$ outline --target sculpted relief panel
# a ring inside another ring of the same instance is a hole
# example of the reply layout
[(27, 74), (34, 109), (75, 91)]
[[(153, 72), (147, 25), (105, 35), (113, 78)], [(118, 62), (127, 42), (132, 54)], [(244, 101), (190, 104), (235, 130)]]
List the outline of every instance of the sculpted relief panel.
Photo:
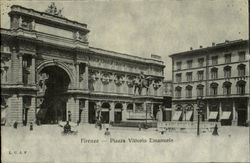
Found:
[(145, 96), (146, 95), (151, 95), (160, 96), (161, 94), (162, 79), (156, 79), (149, 76), (135, 75), (128, 74), (122, 73), (116, 73), (98, 70), (93, 70), (92, 68), (89, 72), (89, 90), (95, 92), (102, 92), (119, 93), (126, 94), (141, 95)]

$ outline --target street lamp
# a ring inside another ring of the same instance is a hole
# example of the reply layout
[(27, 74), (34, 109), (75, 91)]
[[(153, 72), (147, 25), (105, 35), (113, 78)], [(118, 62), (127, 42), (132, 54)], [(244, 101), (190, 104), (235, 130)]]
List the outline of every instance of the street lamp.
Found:
[(197, 108), (198, 116), (197, 131), (197, 136), (201, 135), (200, 134), (200, 115), (202, 114), (203, 108), (204, 105), (202, 101), (203, 97), (202, 96), (198, 96), (197, 98), (197, 102), (198, 110)]

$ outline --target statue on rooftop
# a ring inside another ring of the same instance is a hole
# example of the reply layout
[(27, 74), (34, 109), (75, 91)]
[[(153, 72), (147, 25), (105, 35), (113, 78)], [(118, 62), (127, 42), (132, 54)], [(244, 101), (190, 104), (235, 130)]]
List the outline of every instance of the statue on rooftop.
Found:
[(60, 17), (64, 17), (62, 15), (62, 12), (63, 8), (58, 10), (54, 2), (51, 2), (51, 3), (45, 11), (46, 12), (50, 14), (55, 15)]

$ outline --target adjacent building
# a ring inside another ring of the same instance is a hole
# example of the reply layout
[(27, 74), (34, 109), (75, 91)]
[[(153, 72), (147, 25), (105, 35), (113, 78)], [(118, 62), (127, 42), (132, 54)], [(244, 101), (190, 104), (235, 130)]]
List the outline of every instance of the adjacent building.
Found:
[(172, 61), (173, 96), (172, 117), (172, 121), (192, 121), (197, 120), (197, 101), (201, 99), (203, 105), (201, 106), (202, 112), (202, 121), (219, 121), (223, 125), (239, 125), (237, 126), (245, 125), (249, 120), (249, 62), (248, 58), (249, 52), (249, 40), (243, 40), (227, 41), (227, 40), (223, 43), (218, 44), (212, 43), (212, 46), (204, 48), (201, 45), (200, 49), (191, 49), (188, 51), (182, 52), (171, 55)]
[[(2, 115), (1, 120), (3, 124), (12, 124), (15, 122), (26, 125), (27, 123), (34, 122), (45, 124), (57, 123), (68, 120), (79, 123), (94, 123), (96, 119), (96, 110), (101, 110), (102, 119), (104, 123), (127, 121), (144, 121), (145, 118), (154, 119), (163, 99), (163, 89), (162, 84), (164, 77), (164, 64), (160, 56), (154, 55), (150, 58), (144, 58), (102, 49), (89, 46), (88, 39), (89, 30), (86, 24), (70, 20), (63, 16), (60, 10), (52, 3), (45, 12), (41, 12), (20, 6), (14, 5), (9, 13), (10, 19), (10, 29), (1, 29), (1, 111)], [(148, 117), (145, 117), (146, 107), (148, 110)]]

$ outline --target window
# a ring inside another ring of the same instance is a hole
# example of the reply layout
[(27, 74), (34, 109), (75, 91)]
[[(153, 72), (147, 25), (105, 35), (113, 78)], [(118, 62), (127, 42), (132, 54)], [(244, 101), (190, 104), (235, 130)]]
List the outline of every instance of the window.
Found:
[(188, 72), (186, 73), (187, 79), (187, 81), (190, 82), (192, 81), (192, 72)]
[(203, 95), (204, 85), (200, 84), (198, 85), (197, 86), (197, 96), (200, 97), (198, 96), (203, 96), (204, 94)]
[(241, 80), (239, 81), (238, 81), (236, 85), (237, 87), (237, 94), (243, 95), (244, 93), (245, 95), (245, 88), (246, 82), (242, 80)]
[(217, 95), (218, 84), (216, 83), (211, 83), (210, 88), (210, 95), (215, 96)]
[(225, 63), (231, 63), (231, 54), (225, 54)]
[(245, 76), (245, 65), (244, 64), (240, 64), (240, 66), (239, 64), (237, 68), (238, 70), (238, 76), (241, 77)]
[(176, 82), (181, 82), (182, 80), (182, 75), (183, 74), (179, 73), (177, 74), (176, 75)]
[(239, 54), (239, 61), (244, 61), (245, 59), (245, 51), (237, 53)]
[(187, 68), (192, 68), (192, 60), (188, 60), (187, 63)]
[(218, 64), (218, 56), (213, 56), (212, 59), (212, 65), (214, 65)]
[(230, 95), (231, 93), (231, 83), (227, 81), (223, 83), (223, 94), (226, 95)]
[(198, 62), (199, 67), (203, 67), (204, 62), (204, 58), (200, 58), (199, 57)]
[(186, 96), (187, 98), (191, 98), (192, 96), (192, 86), (188, 85), (187, 87), (186, 85)]
[(181, 98), (181, 92), (182, 88), (179, 86), (178, 86), (175, 88), (176, 98)]
[(203, 80), (204, 74), (203, 76), (204, 72), (205, 71), (199, 71), (197, 72), (198, 78), (199, 81)]
[(181, 70), (182, 62), (178, 62), (176, 63), (177, 67), (177, 70)]
[(218, 68), (215, 68), (215, 67), (211, 69), (211, 79), (217, 79), (218, 77)]
[(225, 68), (224, 66), (224, 77), (226, 78), (230, 78), (231, 76), (231, 67), (230, 66), (226, 66)]

